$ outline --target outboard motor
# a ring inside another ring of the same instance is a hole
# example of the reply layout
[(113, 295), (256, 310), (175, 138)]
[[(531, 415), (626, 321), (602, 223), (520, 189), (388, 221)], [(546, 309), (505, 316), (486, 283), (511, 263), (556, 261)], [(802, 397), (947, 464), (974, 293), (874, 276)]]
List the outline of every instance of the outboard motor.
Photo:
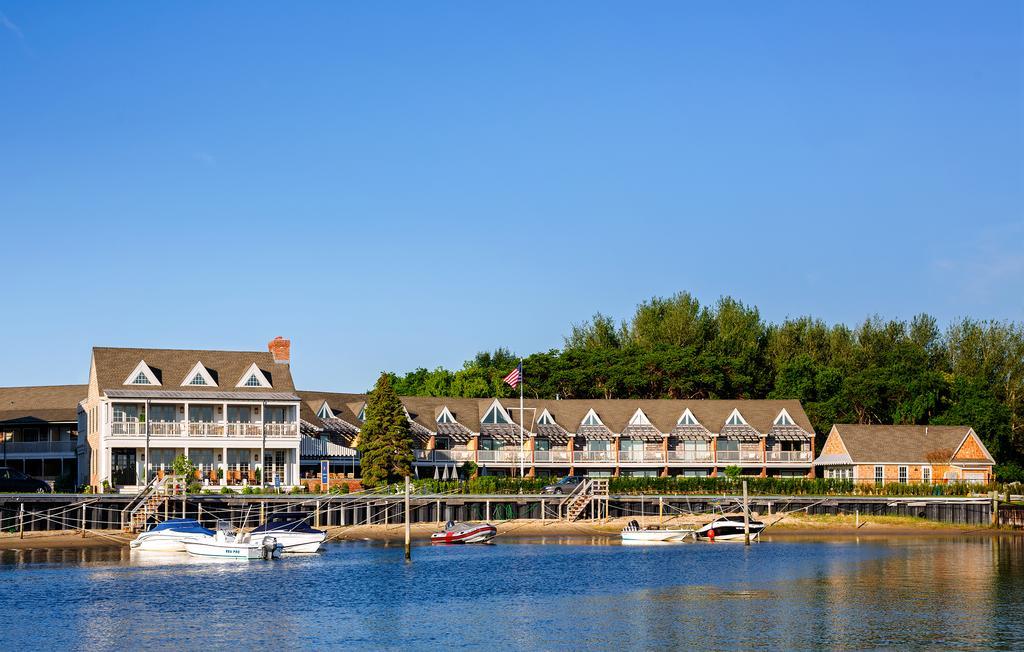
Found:
[(268, 536), (263, 539), (262, 546), (262, 556), (264, 560), (273, 560), (275, 550), (278, 544), (276, 538)]

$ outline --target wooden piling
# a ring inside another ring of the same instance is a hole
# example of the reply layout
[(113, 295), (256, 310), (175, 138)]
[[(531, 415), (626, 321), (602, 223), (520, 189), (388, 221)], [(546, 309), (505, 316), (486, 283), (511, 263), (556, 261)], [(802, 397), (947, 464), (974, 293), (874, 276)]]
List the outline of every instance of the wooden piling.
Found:
[(749, 516), (749, 509), (748, 494), (747, 481), (743, 481), (742, 485), (743, 497), (744, 527), (744, 545), (750, 545)]

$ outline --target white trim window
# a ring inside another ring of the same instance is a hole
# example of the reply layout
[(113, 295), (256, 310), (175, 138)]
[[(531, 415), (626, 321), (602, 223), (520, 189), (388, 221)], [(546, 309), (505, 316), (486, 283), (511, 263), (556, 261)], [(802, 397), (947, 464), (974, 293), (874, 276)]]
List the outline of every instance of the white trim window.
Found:
[(922, 482), (926, 484), (931, 484), (932, 480), (932, 470), (930, 466), (921, 466)]
[(365, 411), (366, 407), (365, 402), (360, 409), (357, 418), (360, 421), (365, 421)]
[(651, 422), (642, 409), (638, 408), (629, 420), (628, 425), (641, 426), (652, 426)]
[(882, 486), (884, 483), (884, 466), (880, 465), (876, 465), (874, 468), (874, 481), (876, 486)]
[(795, 426), (795, 423), (792, 418), (789, 414), (787, 410), (783, 408), (774, 421), (772, 425), (781, 426)]
[(539, 425), (555, 425), (555, 422), (553, 418), (550, 414), (546, 408), (538, 418), (537, 423)]
[(901, 484), (906, 484), (909, 478), (908, 467), (904, 465), (900, 465), (898, 468), (898, 482)]
[(684, 426), (696, 426), (700, 425), (696, 418), (694, 416), (689, 408), (687, 408), (677, 421), (677, 425)]
[(738, 410), (739, 409), (734, 409), (728, 418), (726, 422), (726, 426), (739, 426), (748, 425), (747, 423)]
[(325, 400), (317, 413), (318, 418), (326, 420), (334, 418), (333, 412)]
[(481, 421), (482, 424), (497, 425), (506, 425), (512, 423), (511, 417), (505, 411), (497, 400), (494, 400)]
[(182, 383), (182, 386), (207, 386), (216, 387), (217, 383), (213, 379), (207, 368), (200, 361), (186, 374), (185, 379)]
[(437, 418), (436, 423), (441, 424), (453, 424), (457, 422), (454, 417), (446, 405)]
[(123, 385), (140, 385), (144, 386), (149, 385), (158, 386), (161, 384), (152, 370), (144, 360), (141, 360), (124, 381)]
[(236, 387), (241, 387), (256, 388), (260, 387), (265, 388), (271, 388), (270, 382), (256, 364), (252, 363), (242, 375), (240, 380)]
[(599, 417), (595, 411), (592, 407), (585, 416), (581, 423), (582, 426), (604, 426), (603, 421)]

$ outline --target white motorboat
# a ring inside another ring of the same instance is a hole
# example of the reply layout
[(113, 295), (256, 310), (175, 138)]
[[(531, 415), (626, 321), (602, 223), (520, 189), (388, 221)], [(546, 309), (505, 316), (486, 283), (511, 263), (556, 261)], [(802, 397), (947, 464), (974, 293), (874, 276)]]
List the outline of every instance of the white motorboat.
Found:
[(319, 551), (328, 533), (312, 527), (307, 522), (308, 517), (302, 514), (288, 513), (270, 515), (266, 522), (252, 531), (249, 539), (254, 543), (258, 543), (268, 537), (273, 537), (283, 548), (283, 553), (315, 553)]
[[(721, 517), (707, 524), (696, 530), (695, 535), (699, 540), (712, 541), (744, 541), (744, 522), (742, 518)], [(750, 540), (754, 541), (765, 528), (766, 523), (750, 520), (749, 525)]]
[(185, 550), (191, 555), (204, 557), (242, 560), (275, 559), (280, 557), (283, 547), (270, 535), (262, 537), (258, 543), (251, 540), (249, 534), (231, 531), (225, 527), (219, 527), (213, 537), (192, 538), (184, 541)]
[(488, 523), (478, 524), (470, 524), (453, 521), (447, 521), (444, 530), (431, 534), (431, 542), (447, 544), (484, 543), (488, 542), (496, 536), (497, 532), (496, 527)]
[(139, 534), (137, 538), (131, 541), (130, 548), (134, 550), (169, 552), (185, 552), (184, 540), (193, 539), (213, 538), (215, 532), (202, 526), (196, 519), (175, 518), (167, 520), (153, 525), (147, 530)]
[(693, 530), (685, 529), (661, 529), (657, 527), (642, 528), (636, 520), (631, 520), (623, 529), (620, 534), (623, 541), (634, 542), (681, 542), (694, 534)]

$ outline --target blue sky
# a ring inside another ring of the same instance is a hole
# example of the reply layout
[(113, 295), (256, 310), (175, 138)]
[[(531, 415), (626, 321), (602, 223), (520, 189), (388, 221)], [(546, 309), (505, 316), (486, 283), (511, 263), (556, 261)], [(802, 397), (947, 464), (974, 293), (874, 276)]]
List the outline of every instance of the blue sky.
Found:
[(1024, 321), (1024, 5), (1018, 2), (782, 3), (416, 3), (46, 3), (0, 0), (0, 201), (4, 353), (0, 385), (85, 382), (90, 345), (260, 349), (276, 334), (292, 338), (294, 372), (301, 387), (362, 391), (380, 371), (457, 365), (477, 351), (504, 345), (524, 354), (559, 346), (570, 325), (599, 311), (624, 319), (642, 299), (686, 289), (708, 303), (725, 293), (758, 306), (770, 321), (803, 314), (854, 324), (869, 314), (905, 318), (926, 310), (944, 322), (960, 316)]

